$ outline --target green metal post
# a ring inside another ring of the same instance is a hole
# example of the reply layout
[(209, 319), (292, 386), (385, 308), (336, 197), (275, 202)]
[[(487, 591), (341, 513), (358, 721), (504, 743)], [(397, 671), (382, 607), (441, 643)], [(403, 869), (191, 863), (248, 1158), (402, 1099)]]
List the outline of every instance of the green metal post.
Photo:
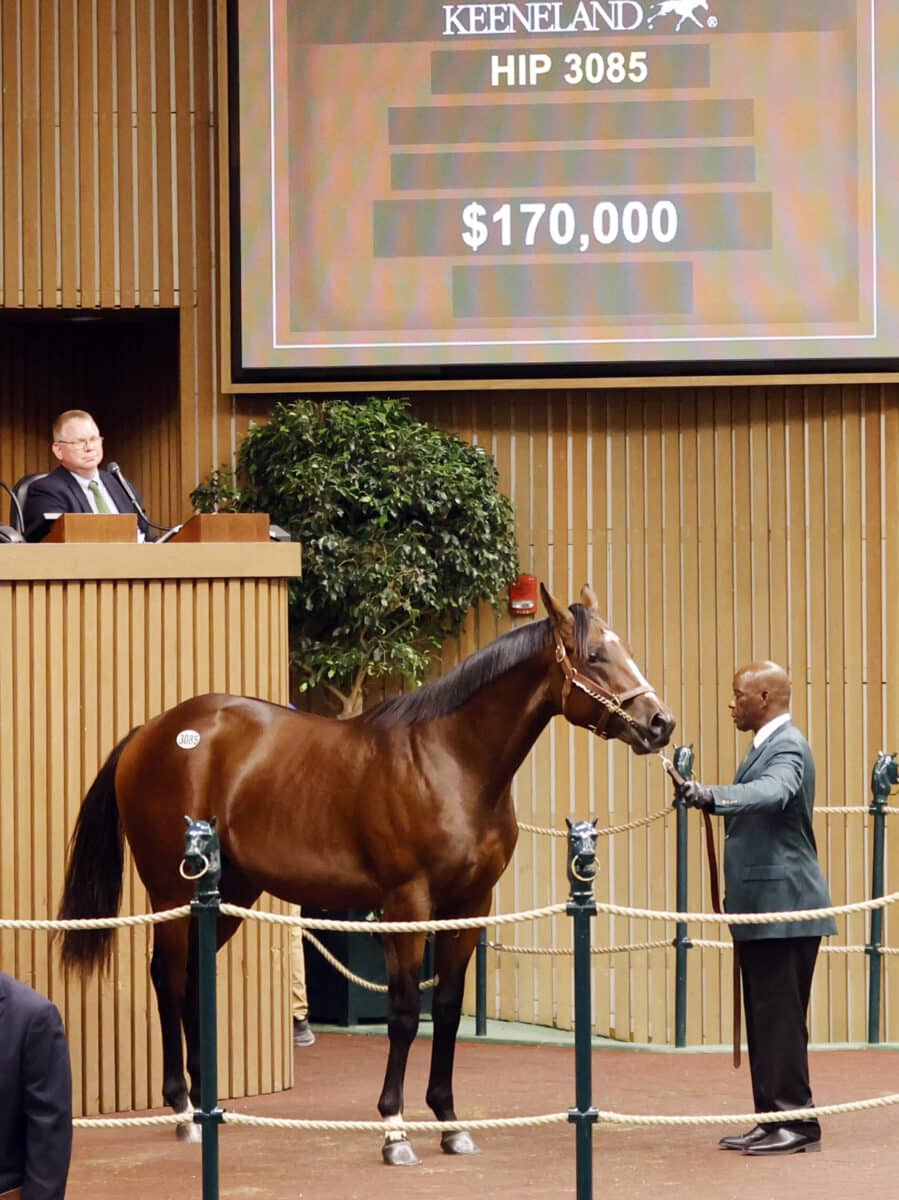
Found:
[[(874, 819), (872, 859), (872, 900), (884, 896), (885, 810), (890, 794), (891, 787), (899, 781), (899, 764), (896, 756), (881, 751), (872, 770), (871, 787), (873, 798), (870, 810)], [(877, 1044), (880, 1040), (880, 1021), (882, 962), (881, 951), (883, 931), (883, 909), (876, 909), (871, 912), (870, 939), (865, 949), (869, 959), (868, 1031), (868, 1044)]]
[(592, 1129), (598, 1118), (598, 1112), (592, 1103), (591, 921), (597, 910), (592, 886), (596, 871), (596, 822), (578, 822), (573, 824), (569, 821), (568, 852), (568, 876), (570, 884), (570, 895), (566, 910), (573, 920), (576, 1103), (574, 1108), (569, 1109), (568, 1118), (576, 1127), (576, 1200), (592, 1200)]
[(184, 863), (194, 865), (199, 859), (206, 867), (199, 876), (192, 868), (188, 877), (197, 877), (195, 896), (191, 904), (192, 915), (196, 918), (198, 944), (200, 1053), (201, 1065), (200, 1108), (194, 1112), (194, 1120), (202, 1126), (202, 1200), (219, 1200), (218, 1128), (223, 1118), (223, 1110), (218, 1106), (217, 1087), (217, 1011), (216, 978), (217, 924), (221, 900), (218, 888), (221, 872), (220, 848), (214, 820), (210, 822), (200, 821), (189, 822)]
[(487, 1004), (486, 955), (487, 945), (486, 930), (482, 930), (480, 934), (476, 948), (476, 1025), (475, 1030), (476, 1036), (486, 1036), (487, 1030), (487, 1019), (486, 1012)]
[[(681, 1048), (686, 1046), (687, 971), (687, 951), (693, 946), (688, 936), (686, 922), (677, 922), (674, 944), (676, 951), (675, 1046)], [(679, 913), (687, 910), (688, 829), (687, 818), (687, 806), (681, 801), (675, 799), (676, 817), (676, 908)], [(694, 755), (692, 746), (676, 746), (672, 761), (675, 769), (684, 780), (692, 777)]]

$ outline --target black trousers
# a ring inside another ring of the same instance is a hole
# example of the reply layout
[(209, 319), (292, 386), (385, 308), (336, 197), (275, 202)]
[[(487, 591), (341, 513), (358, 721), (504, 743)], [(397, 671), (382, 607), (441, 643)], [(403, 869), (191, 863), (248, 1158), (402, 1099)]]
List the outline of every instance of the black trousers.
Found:
[[(807, 1047), (808, 1043), (807, 1012), (820, 936), (739, 941), (739, 949), (749, 1056), (755, 1112), (762, 1112), (811, 1107), (813, 1103), (809, 1079)], [(784, 1126), (814, 1137), (820, 1137), (820, 1126), (816, 1120), (782, 1122)]]

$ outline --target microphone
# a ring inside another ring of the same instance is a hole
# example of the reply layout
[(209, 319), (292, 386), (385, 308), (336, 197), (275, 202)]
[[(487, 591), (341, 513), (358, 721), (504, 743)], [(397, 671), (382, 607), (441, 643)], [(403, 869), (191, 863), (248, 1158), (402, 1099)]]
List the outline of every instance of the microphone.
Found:
[(9, 495), (13, 509), (17, 517), (19, 531), (24, 534), (25, 526), (23, 511), (20, 503), (17, 497), (11, 488), (4, 482), (0, 480), (0, 487)]
[(148, 526), (158, 530), (167, 531), (168, 527), (159, 525), (149, 519), (131, 485), (122, 472), (117, 462), (112, 461), (108, 465), (108, 470), (119, 482), (136, 512)]

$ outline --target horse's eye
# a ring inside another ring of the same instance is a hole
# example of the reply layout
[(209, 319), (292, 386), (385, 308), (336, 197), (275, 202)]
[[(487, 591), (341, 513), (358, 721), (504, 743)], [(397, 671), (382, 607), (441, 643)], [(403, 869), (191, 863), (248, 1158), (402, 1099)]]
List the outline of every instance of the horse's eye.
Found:
[(601, 661), (603, 656), (600, 650), (592, 650), (588, 652), (587, 659), (588, 663), (595, 664)]

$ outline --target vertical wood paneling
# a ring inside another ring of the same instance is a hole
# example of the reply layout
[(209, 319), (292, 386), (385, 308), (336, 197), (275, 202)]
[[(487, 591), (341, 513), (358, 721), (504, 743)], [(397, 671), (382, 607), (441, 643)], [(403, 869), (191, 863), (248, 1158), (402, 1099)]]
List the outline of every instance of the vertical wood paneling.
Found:
[[(65, 851), (83, 796), (113, 745), (132, 727), (183, 697), (222, 687), (286, 702), (286, 674), (276, 661), (286, 658), (286, 584), (279, 580), (243, 580), (231, 583), (118, 581), (41, 583), (0, 581), (0, 719), (13, 734), (0, 763), (0, 909), (4, 917), (52, 919), (62, 890)], [(0, 933), (3, 967), (53, 998), (62, 1010), (72, 1051), (75, 1101), (79, 1114), (156, 1107), (162, 1098), (158, 1022), (148, 976), (151, 935), (147, 929), (117, 933), (110, 973), (86, 982), (62, 976), (54, 946), (46, 933)], [(237, 934), (219, 963), (219, 988), (226, 1002), (220, 1078), (223, 1094), (246, 1095), (290, 1085), (292, 1062), (284, 933), (255, 924)], [(148, 912), (148, 899), (127, 856), (122, 912)], [(237, 648), (212, 661), (208, 631), (217, 627), (219, 647), (226, 627)], [(264, 900), (262, 907), (286, 912), (279, 902)], [(161, 589), (170, 592), (170, 603), (161, 603)], [(219, 611), (225, 611), (225, 625), (215, 625)]]
[[(572, 601), (584, 579), (591, 581), (612, 624), (626, 635), (679, 716), (677, 740), (695, 743), (699, 775), (727, 779), (743, 749), (725, 710), (733, 669), (749, 658), (775, 656), (794, 676), (794, 712), (816, 751), (820, 805), (867, 802), (867, 775), (877, 749), (896, 747), (899, 640), (896, 635), (899, 403), (897, 385), (813, 386), (799, 382), (779, 387), (531, 392), (444, 394), (415, 402), (419, 412), (493, 449), (516, 509), (521, 565)], [(116, 331), (106, 342), (81, 324), (77, 341), (58, 331), (0, 329), (0, 479), (47, 467), (48, 422), (64, 405), (96, 406), (111, 453), (138, 482), (150, 513), (164, 523), (187, 516), (186, 493), (209, 468), (227, 462), (249, 419), (267, 413), (267, 397), (221, 398), (217, 370), (214, 4), (209, 0), (5, 0), (0, 9), (0, 148), (0, 306), (7, 310), (177, 310), (170, 338)], [(520, 772), (514, 794), (523, 821), (558, 826), (564, 815), (595, 815), (608, 826), (657, 809), (671, 800), (658, 768), (556, 722)], [(627, 1039), (662, 1041), (671, 1038), (671, 953), (657, 950), (594, 959), (596, 1029)], [(637, 904), (673, 903), (672, 822), (601, 840), (599, 895)], [(239, 685), (264, 691), (242, 658), (222, 658), (213, 641), (196, 639), (181, 657), (164, 654), (131, 674), (134, 720), (168, 706), (188, 689)], [(491, 955), (491, 1001), (497, 1014), (571, 1024), (568, 960)], [(813, 999), (813, 1036), (843, 1040), (862, 1036), (865, 964), (856, 956), (823, 957)], [(857, 899), (870, 886), (869, 828), (864, 817), (817, 817), (815, 830), (836, 900)], [(496, 908), (505, 912), (558, 898), (565, 888), (562, 844), (523, 834), (513, 867), (497, 889)], [(689, 1040), (726, 1041), (731, 971), (727, 952), (693, 951), (690, 958)], [(8, 599), (0, 635), (59, 632), (72, 646), (105, 607), (99, 593), (89, 588), (81, 599), (42, 610)], [(23, 788), (10, 812), (0, 808), (3, 837), (31, 840), (40, 769), (30, 767), (39, 737), (18, 733), (0, 763), (0, 786)], [(74, 819), (72, 792), (89, 784), (110, 730), (87, 716), (82, 732), (66, 726), (65, 825)], [(123, 994), (141, 1012), (148, 995), (138, 968), (91, 995), (83, 1034), (98, 1039), (87, 1017), (103, 1008), (120, 1037)], [(141, 619), (175, 639), (190, 615), (172, 584), (147, 584)], [(512, 624), (480, 610), (445, 657), (445, 666)], [(211, 585), (195, 601), (234, 631), (249, 619), (236, 598)], [(597, 941), (619, 944), (661, 936), (657, 925), (599, 918)], [(689, 896), (693, 909), (707, 905), (708, 881), (697, 824), (691, 825)], [(568, 921), (534, 932), (522, 926), (490, 931), (499, 940), (546, 946), (568, 940)], [(885, 960), (884, 1010), (894, 1038), (899, 1025), (896, 966)], [(33, 938), (15, 938), (15, 962), (31, 973), (43, 951)], [(158, 1048), (150, 1037), (146, 1079), (136, 1063), (132, 1089), (141, 1096), (158, 1073)], [(21, 872), (0, 872), (0, 900), (24, 905)], [(106, 681), (99, 673), (65, 681), (68, 696), (99, 693)], [(17, 687), (32, 665), (18, 657), (0, 667)], [(86, 1102), (106, 1103), (99, 1077), (81, 1082)], [(863, 941), (866, 921), (855, 917), (836, 940)], [(259, 1037), (281, 1038), (279, 1019), (262, 1016)], [(888, 822), (888, 857), (899, 855), (899, 820)], [(268, 685), (286, 696), (286, 667), (277, 663)], [(235, 942), (229, 962), (265, 962)], [(131, 960), (146, 952), (146, 935), (134, 934)], [(126, 896), (140, 909), (141, 891), (132, 878)], [(247, 997), (226, 994), (229, 1016)], [(253, 1064), (250, 1032), (239, 1056)], [(69, 1020), (80, 1029), (81, 1011), (70, 1002)], [(55, 883), (53, 860), (46, 859), (47, 887)], [(722, 930), (709, 926), (695, 934), (716, 939)]]
[[(171, 430), (148, 451), (137, 479), (154, 478), (153, 490), (144, 484), (144, 500), (165, 522), (184, 518), (187, 493), (213, 464), (219, 442), (226, 457), (231, 451), (231, 406), (216, 400), (214, 142), (216, 118), (212, 77), (214, 5), (208, 0), (5, 0), (0, 13), (0, 63), (3, 79), (0, 140), (4, 166), (0, 195), (0, 308), (53, 312), (58, 309), (181, 309), (178, 351), (162, 388), (175, 388), (178, 402)], [(45, 467), (46, 448), (17, 447), (24, 459), (14, 476)], [(18, 435), (18, 424), (5, 396), (0, 395), (0, 442)], [(51, 416), (75, 401), (66, 389), (48, 399)], [(152, 458), (162, 453), (169, 464), (170, 480)]]

